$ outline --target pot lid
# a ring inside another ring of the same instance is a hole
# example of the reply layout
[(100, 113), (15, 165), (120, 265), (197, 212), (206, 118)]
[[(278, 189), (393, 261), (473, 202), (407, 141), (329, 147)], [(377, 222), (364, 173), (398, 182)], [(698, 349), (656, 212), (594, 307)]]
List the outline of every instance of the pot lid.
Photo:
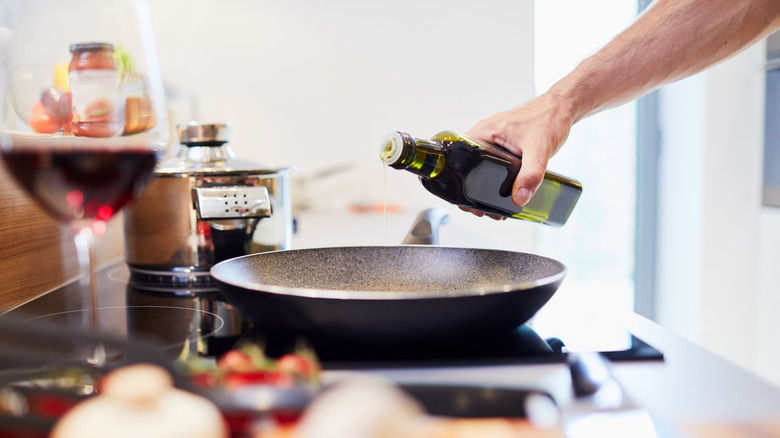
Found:
[(190, 122), (177, 128), (181, 143), (177, 155), (163, 160), (158, 164), (155, 173), (165, 175), (229, 173), (240, 173), (273, 174), (292, 171), (292, 168), (275, 168), (244, 160), (234, 158), (235, 154), (228, 144), (230, 129), (230, 123), (212, 123)]

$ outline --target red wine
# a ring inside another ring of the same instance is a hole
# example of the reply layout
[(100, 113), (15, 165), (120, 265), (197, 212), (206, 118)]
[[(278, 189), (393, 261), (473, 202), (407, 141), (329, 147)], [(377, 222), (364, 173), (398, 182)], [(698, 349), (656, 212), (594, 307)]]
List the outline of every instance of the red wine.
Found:
[(89, 148), (64, 149), (60, 148), (24, 148), (3, 150), (2, 155), (10, 171), (18, 182), (47, 210), (58, 219), (65, 222), (84, 221), (106, 221), (133, 199), (153, 173), (157, 159), (157, 151), (140, 148), (133, 149)]

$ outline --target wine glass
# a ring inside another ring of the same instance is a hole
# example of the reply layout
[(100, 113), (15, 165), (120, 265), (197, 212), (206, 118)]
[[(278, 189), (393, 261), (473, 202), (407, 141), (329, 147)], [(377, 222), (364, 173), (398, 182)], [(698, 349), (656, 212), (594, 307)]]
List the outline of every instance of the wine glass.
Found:
[(151, 175), (168, 139), (168, 126), (163, 89), (147, 2), (142, 0), (0, 0), (0, 150), (3, 160), (16, 181), (56, 219), (68, 224), (74, 233), (81, 275), (86, 328), (95, 331), (99, 328), (93, 247), (106, 230), (106, 222), (137, 195)]

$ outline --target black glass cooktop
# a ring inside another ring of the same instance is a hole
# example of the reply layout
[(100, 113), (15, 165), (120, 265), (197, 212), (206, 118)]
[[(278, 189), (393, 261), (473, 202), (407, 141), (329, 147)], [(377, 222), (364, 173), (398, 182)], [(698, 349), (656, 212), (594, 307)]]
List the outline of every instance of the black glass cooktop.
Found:
[[(443, 341), (391, 343), (365, 342), (360, 343), (318, 339), (303, 339), (292, 334), (263, 332), (247, 323), (219, 293), (176, 289), (141, 290), (128, 284), (129, 274), (125, 265), (121, 263), (101, 271), (98, 280), (100, 290), (98, 316), (101, 334), (131, 340), (143, 340), (152, 344), (170, 358), (191, 354), (217, 357), (242, 340), (262, 343), (270, 356), (277, 357), (293, 350), (298, 343), (305, 342), (313, 348), (326, 369), (354, 369), (384, 367), (462, 366), (560, 362), (568, 350), (565, 338), (543, 337), (527, 324), (509, 332), (488, 337), (462, 337)], [(83, 316), (78, 284), (69, 284), (13, 310), (9, 315), (25, 320), (78, 330), (82, 327)], [(606, 349), (594, 338), (593, 348), (612, 360), (661, 360), (663, 356), (661, 352), (617, 326), (614, 334), (624, 340), (619, 346)], [(6, 338), (0, 344), (9, 344), (14, 340)]]
[[(563, 362), (568, 349), (564, 341), (558, 338), (542, 338), (530, 325), (525, 324), (512, 331), (487, 337), (462, 337), (445, 340), (418, 342), (350, 342), (322, 339), (305, 339), (314, 349), (326, 369), (342, 369), (420, 367), (499, 365)], [(629, 335), (629, 343), (625, 348), (601, 352), (612, 361), (633, 360), (658, 360), (664, 357), (659, 351), (634, 336)], [(270, 355), (279, 355), (290, 350), (300, 339), (293, 335), (271, 334), (251, 328), (241, 337), (262, 342)]]

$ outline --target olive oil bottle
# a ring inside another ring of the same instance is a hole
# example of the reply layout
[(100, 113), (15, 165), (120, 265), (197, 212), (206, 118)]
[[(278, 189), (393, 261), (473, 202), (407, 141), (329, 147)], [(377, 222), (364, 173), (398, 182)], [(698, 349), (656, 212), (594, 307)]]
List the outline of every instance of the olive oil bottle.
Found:
[(566, 222), (581, 194), (582, 186), (578, 181), (547, 171), (541, 185), (529, 202), (522, 208), (512, 202), (511, 193), (513, 183), (521, 166), (522, 159), (499, 146), (478, 141), (452, 131), (444, 131), (428, 139), (421, 139), (402, 132), (392, 132), (382, 138), (379, 147), (379, 155), (388, 166), (409, 171), (419, 176), (424, 187), (433, 194), (453, 204), (502, 216), (527, 220), (554, 226), (562, 226)]

